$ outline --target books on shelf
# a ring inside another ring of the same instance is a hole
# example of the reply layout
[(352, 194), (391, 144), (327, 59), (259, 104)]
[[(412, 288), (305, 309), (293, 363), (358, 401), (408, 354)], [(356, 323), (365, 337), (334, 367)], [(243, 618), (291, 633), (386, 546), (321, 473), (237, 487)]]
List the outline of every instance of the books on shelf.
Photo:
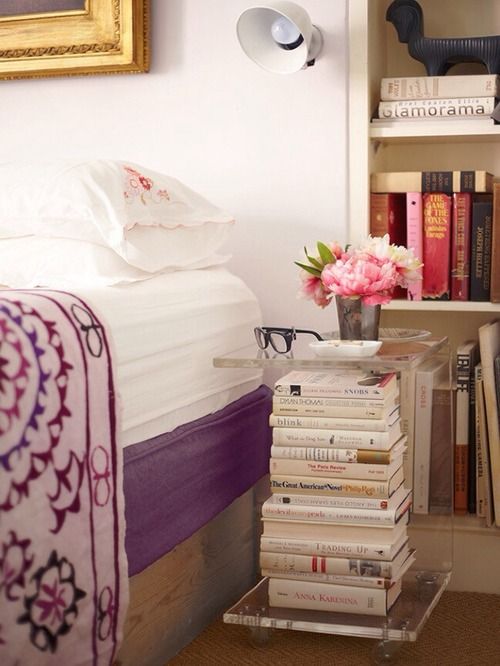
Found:
[(370, 189), (374, 193), (438, 192), (450, 194), (454, 192), (491, 192), (493, 184), (493, 174), (483, 170), (466, 170), (456, 171), (403, 171), (375, 172), (371, 174)]
[(469, 447), (474, 445), (470, 440), (470, 416), (471, 388), (474, 381), (474, 369), (477, 361), (478, 349), (478, 343), (474, 340), (469, 340), (458, 346), (456, 356), (456, 412), (454, 466), (454, 509), (456, 514), (465, 514), (468, 510), (468, 496), (469, 474), (473, 472), (469, 468)]
[(416, 371), (415, 402), (415, 437), (414, 460), (413, 495), (413, 513), (429, 514), (430, 504), (431, 456), (433, 422), (434, 394), (434, 389), (447, 380), (449, 373), (449, 367), (448, 360), (439, 357), (430, 359), (419, 366)]
[(402, 449), (398, 456), (392, 460), (389, 464), (346, 462), (324, 461), (270, 457), (270, 475), (278, 475), (310, 476), (326, 478), (365, 480), (389, 480), (402, 465), (403, 455)]
[(359, 588), (352, 586), (297, 580), (274, 578), (269, 578), (269, 602), (271, 606), (301, 609), (308, 609), (385, 616), (398, 598), (401, 592), (401, 578), (388, 589)]
[(472, 211), (472, 194), (467, 192), (457, 192), (453, 194), (452, 211), (451, 263), (451, 300), (462, 301), (468, 301), (470, 296), (470, 273), (471, 251)]
[(500, 87), (499, 76), (495, 74), (470, 74), (466, 75), (427, 76), (401, 77), (385, 77), (381, 79), (380, 90), (380, 100), (412, 100), (438, 98), (474, 97), (491, 96), (495, 97), (500, 96)]
[(490, 281), (492, 262), (491, 252), (492, 254), (493, 202), (491, 194), (486, 194), (473, 200), (472, 205), (471, 255), (470, 284), (470, 301), (490, 301)]
[(488, 436), (491, 471), (492, 490), (494, 509), (495, 524), (500, 528), (500, 439), (499, 412), (496, 393), (495, 372), (495, 359), (500, 353), (500, 319), (496, 321), (484, 324), (479, 329), (479, 343), (483, 377), (484, 403), (485, 407)]
[(393, 192), (379, 193), (372, 192), (370, 195), (370, 234), (373, 236), (380, 236), (389, 235), (390, 242), (399, 245), (406, 245), (406, 194)]
[[(419, 192), (408, 192), (405, 194), (406, 208), (406, 225), (407, 247), (412, 249), (415, 257), (423, 261), (423, 213), (422, 194)], [(407, 295), (409, 300), (418, 301), (422, 300), (422, 279), (409, 284)], [(419, 267), (418, 272), (422, 278), (423, 272), (422, 267)]]
[(423, 259), (424, 267), (423, 272), (422, 295), (423, 300), (450, 300), (450, 274), (451, 252), (452, 201), (451, 196), (443, 192), (425, 192), (423, 196)]
[(490, 292), (490, 298), (493, 303), (500, 303), (500, 182), (493, 183), (493, 207), (491, 261)]
[(406, 118), (418, 119), (431, 118), (470, 117), (488, 117), (495, 110), (495, 96), (470, 97), (436, 98), (401, 100), (381, 101), (378, 106), (378, 115), (379, 119)]
[(279, 396), (320, 396), (346, 398), (358, 398), (378, 400), (382, 400), (392, 395), (397, 390), (397, 378), (395, 372), (377, 374), (362, 372), (320, 372), (292, 371), (275, 382), (274, 393)]

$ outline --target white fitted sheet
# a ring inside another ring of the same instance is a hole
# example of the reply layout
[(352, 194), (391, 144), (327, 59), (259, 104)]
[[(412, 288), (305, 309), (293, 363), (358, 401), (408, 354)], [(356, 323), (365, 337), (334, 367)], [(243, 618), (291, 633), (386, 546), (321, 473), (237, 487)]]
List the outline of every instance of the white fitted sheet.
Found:
[(126, 446), (174, 429), (178, 426), (218, 410), (259, 385), (262, 380), (262, 371), (245, 369), (218, 369), (213, 367), (212, 358), (252, 343), (253, 327), (261, 323), (261, 312), (255, 296), (241, 279), (220, 266), (208, 269), (173, 272), (132, 284), (93, 288), (80, 288), (71, 290), (83, 298), (106, 324), (111, 333), (120, 416), (122, 445)]

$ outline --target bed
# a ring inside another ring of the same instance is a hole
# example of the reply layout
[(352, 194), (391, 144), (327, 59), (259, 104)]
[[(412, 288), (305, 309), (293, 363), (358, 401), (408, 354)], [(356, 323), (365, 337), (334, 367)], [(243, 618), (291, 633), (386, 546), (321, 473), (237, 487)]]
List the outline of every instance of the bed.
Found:
[[(66, 309), (79, 337), (90, 349), (88, 368), (92, 367), (94, 347), (105, 340), (111, 369), (95, 409), (101, 410), (113, 395), (116, 439), (116, 513), (123, 513), (127, 526), (107, 549), (126, 552), (130, 591), (127, 611), (128, 585), (122, 585), (121, 616), (116, 622), (115, 645), (92, 660), (77, 663), (164, 664), (250, 586), (256, 577), (256, 495), (267, 469), (270, 441), (268, 422), (271, 393), (255, 370), (225, 370), (212, 368), (212, 358), (248, 344), (261, 317), (257, 300), (248, 287), (224, 266), (224, 259), (214, 253), (225, 238), (220, 229), (233, 221), (211, 208), (206, 216), (219, 238), (212, 245), (206, 237), (182, 239), (175, 259), (180, 265), (157, 267), (167, 253), (172, 264), (172, 233), (168, 237), (169, 251), (156, 251), (142, 235), (136, 243), (116, 242), (116, 229), (110, 228), (106, 243), (96, 242), (95, 228), (99, 223), (100, 237), (115, 209), (108, 203), (91, 230), (95, 237), (82, 239), (82, 218), (102, 206), (102, 190), (108, 195), (114, 185), (108, 174), (120, 179), (121, 195), (136, 197), (135, 185), (148, 205), (159, 176), (121, 163), (100, 162), (76, 168), (44, 169), (39, 190), (44, 196), (17, 199), (14, 209), (11, 202), (0, 201), (0, 283), (12, 288), (1, 293), (12, 323), (17, 321), (12, 304), (26, 301), (35, 311), (43, 298), (51, 309)], [(142, 226), (152, 230), (200, 230), (200, 199), (164, 180), (155, 192), (168, 192), (169, 200), (158, 194), (155, 205), (189, 200), (182, 213), (190, 222), (180, 224), (178, 204), (173, 223), (148, 218)], [(60, 663), (58, 653), (46, 640), (38, 664)], [(96, 457), (93, 477), (103, 493), (108, 468)], [(98, 625), (112, 606), (111, 600), (98, 598)], [(30, 166), (17, 170), (19, 184), (34, 174)], [(53, 202), (62, 200), (61, 190), (76, 197), (55, 209)], [(138, 212), (142, 213), (143, 202), (130, 225), (130, 220), (121, 226), (137, 230)], [(97, 430), (101, 416), (92, 421), (92, 411), (85, 418)], [(0, 522), (0, 537), (8, 543), (5, 523)], [(26, 227), (26, 219), (36, 219), (36, 229)], [(101, 437), (112, 440), (112, 426)], [(152, 243), (157, 247), (162, 237), (157, 233)], [(118, 498), (123, 474), (123, 502)], [(61, 629), (57, 642), (63, 643), (66, 635)], [(40, 169), (33, 180), (35, 189), (40, 179)], [(49, 233), (55, 218), (58, 233)], [(53, 310), (44, 319), (57, 320)], [(93, 199), (89, 203), (89, 172)], [(84, 210), (75, 212), (75, 199)], [(61, 217), (64, 221), (65, 236), (61, 236)], [(30, 549), (24, 549), (26, 564)]]

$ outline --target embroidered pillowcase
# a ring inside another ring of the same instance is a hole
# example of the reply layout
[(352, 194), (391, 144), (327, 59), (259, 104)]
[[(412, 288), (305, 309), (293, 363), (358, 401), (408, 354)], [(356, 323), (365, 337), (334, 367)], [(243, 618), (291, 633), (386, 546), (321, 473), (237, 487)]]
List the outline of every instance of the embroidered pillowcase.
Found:
[(96, 160), (84, 162), (60, 162), (34, 165), (10, 163), (0, 164), (0, 176), (4, 193), (0, 195), (0, 238), (26, 237), (31, 236), (69, 239), (83, 241), (110, 248), (129, 265), (148, 273), (154, 273), (169, 269), (200, 268), (220, 263), (227, 258), (215, 254), (228, 238), (234, 222), (233, 218), (175, 179), (125, 162), (108, 160)]

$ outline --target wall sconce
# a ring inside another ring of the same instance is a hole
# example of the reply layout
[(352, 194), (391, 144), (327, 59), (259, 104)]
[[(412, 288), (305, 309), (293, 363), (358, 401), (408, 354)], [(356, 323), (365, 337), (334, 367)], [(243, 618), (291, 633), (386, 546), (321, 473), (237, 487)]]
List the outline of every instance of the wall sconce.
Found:
[(322, 48), (323, 40), (320, 30), (312, 24), (308, 13), (301, 7), (293, 2), (282, 0), (276, 0), (245, 10), (240, 16), (237, 23), (237, 36), (243, 50), (249, 58), (266, 70), (276, 73), (292, 73), (313, 65)]

